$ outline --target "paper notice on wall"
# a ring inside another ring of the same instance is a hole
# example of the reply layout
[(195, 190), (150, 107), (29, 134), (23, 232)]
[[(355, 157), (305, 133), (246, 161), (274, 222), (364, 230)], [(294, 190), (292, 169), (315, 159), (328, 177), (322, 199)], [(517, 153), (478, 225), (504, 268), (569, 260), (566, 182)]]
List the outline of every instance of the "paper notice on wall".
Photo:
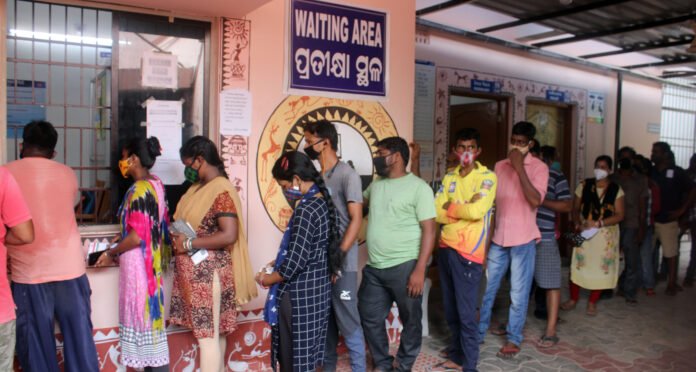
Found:
[(220, 94), (220, 133), (223, 135), (239, 135), (247, 137), (250, 136), (252, 123), (251, 118), (251, 110), (252, 100), (251, 93), (246, 90), (240, 89), (225, 89)]
[(156, 175), (162, 180), (164, 184), (173, 185), (177, 185), (184, 182), (184, 168), (179, 156), (179, 150), (182, 145), (182, 101), (172, 101), (150, 100), (147, 103), (147, 137), (157, 137), (160, 143), (161, 151), (161, 155), (157, 160), (151, 172)]
[(143, 54), (141, 64), (141, 85), (144, 87), (178, 89), (178, 63), (177, 56), (172, 54), (154, 52), (150, 51)]
[(598, 92), (588, 92), (587, 113), (587, 122), (591, 124), (603, 124), (605, 115), (605, 94)]
[(433, 177), (434, 163), (434, 150), (433, 146), (434, 138), (435, 87), (436, 71), (434, 64), (426, 62), (417, 61), (415, 71), (415, 94), (414, 117), (414, 141), (418, 143), (421, 148), (420, 165), (421, 177), (427, 181), (431, 181)]

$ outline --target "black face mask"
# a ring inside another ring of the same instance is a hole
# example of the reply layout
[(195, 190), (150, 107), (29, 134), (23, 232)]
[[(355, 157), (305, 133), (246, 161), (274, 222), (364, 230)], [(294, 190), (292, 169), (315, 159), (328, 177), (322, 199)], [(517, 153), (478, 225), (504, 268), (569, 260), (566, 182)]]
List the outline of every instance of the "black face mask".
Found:
[(377, 157), (373, 158), (373, 163), (375, 167), (376, 171), (377, 174), (382, 177), (387, 177), (389, 173), (389, 166), (386, 161), (387, 157), (393, 154), (389, 154), (389, 155)]
[(318, 141), (311, 145), (304, 148), (304, 151), (307, 156), (312, 160), (317, 160), (320, 154), (321, 153), (317, 151), (312, 147), (324, 141), (324, 139), (323, 139), (319, 141)]

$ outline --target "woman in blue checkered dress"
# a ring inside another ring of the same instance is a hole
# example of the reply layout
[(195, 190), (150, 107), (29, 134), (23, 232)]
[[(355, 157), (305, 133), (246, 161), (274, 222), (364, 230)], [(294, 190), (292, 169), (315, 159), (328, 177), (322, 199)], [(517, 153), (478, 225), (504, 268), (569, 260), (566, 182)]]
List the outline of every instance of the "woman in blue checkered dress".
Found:
[(272, 344), (271, 361), (275, 371), (279, 363), (281, 371), (305, 372), (314, 370), (323, 363), (326, 336), (330, 306), (330, 276), (339, 273), (342, 255), (339, 248), (337, 213), (322, 178), (311, 161), (303, 152), (288, 152), (281, 156), (272, 168), (272, 173), (290, 204), (296, 207), (284, 234), (276, 260), (270, 263), (268, 272), (264, 270), (256, 275), (256, 280), (261, 286), (270, 287), (263, 317), (272, 327)]

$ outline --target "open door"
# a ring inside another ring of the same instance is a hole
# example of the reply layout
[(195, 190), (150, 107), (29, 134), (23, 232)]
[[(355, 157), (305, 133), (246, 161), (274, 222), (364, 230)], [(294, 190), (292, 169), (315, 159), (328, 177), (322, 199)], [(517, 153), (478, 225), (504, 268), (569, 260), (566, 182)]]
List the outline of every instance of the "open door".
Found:
[(496, 162), (504, 158), (507, 153), (508, 111), (508, 97), (471, 94), (453, 92), (450, 97), (450, 106), (449, 151), (456, 145), (456, 133), (465, 128), (477, 128), (481, 135), (480, 145), (482, 152), (478, 161), (492, 170)]

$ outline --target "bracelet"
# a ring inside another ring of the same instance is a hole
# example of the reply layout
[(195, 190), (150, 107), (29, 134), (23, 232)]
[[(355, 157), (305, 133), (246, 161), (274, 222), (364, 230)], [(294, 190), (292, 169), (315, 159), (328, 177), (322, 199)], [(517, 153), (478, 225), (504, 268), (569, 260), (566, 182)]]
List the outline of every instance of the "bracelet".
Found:
[(107, 254), (110, 258), (114, 258), (118, 256), (118, 254), (114, 253), (113, 254), (114, 249), (109, 249), (108, 251), (107, 249)]
[(193, 238), (187, 238), (184, 242), (184, 248), (188, 251), (190, 252), (193, 249), (192, 244)]

